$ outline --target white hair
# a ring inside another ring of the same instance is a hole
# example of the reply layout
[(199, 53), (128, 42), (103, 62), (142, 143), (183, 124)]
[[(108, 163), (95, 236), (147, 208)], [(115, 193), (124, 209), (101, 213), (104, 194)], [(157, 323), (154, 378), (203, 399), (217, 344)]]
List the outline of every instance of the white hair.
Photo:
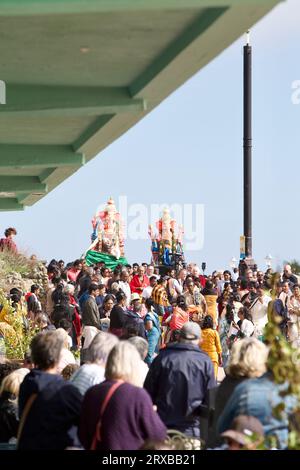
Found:
[(99, 332), (94, 338), (91, 343), (88, 350), (88, 360), (92, 363), (100, 363), (104, 365), (106, 364), (107, 358), (110, 352), (113, 348), (118, 342), (118, 338), (114, 335), (109, 333), (103, 332)]
[(69, 283), (65, 286), (64, 291), (64, 292), (68, 294), (73, 295), (75, 290), (75, 286), (73, 284), (69, 284)]
[(59, 328), (55, 330), (55, 332), (57, 335), (57, 336), (61, 338), (63, 342), (63, 347), (69, 349), (69, 342), (68, 338), (69, 336), (67, 332), (67, 331), (62, 328)]
[(234, 343), (231, 352), (231, 354), (227, 371), (229, 375), (236, 377), (246, 377), (250, 378), (259, 377), (265, 373), (267, 369), (266, 365), (269, 351), (266, 345), (257, 339), (252, 337), (248, 338), (245, 338)]
[(148, 351), (148, 342), (143, 338), (139, 336), (136, 336), (129, 338), (128, 341), (135, 346), (140, 355), (142, 360), (143, 360), (146, 358)]
[(196, 264), (192, 269), (192, 273), (195, 275), (199, 275), (200, 273), (200, 269)]
[(113, 380), (120, 379), (126, 382), (136, 386), (142, 386), (143, 380), (141, 377), (141, 359), (136, 347), (131, 344), (127, 341), (120, 341), (112, 350), (109, 355), (107, 360), (105, 372), (105, 378), (108, 380)]

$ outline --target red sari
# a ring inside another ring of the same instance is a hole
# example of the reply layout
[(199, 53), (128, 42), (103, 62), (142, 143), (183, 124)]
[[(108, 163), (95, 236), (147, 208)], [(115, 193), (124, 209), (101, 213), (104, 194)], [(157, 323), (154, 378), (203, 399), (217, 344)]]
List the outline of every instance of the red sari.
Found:
[(82, 330), (81, 323), (81, 319), (79, 313), (77, 309), (77, 303), (75, 299), (72, 295), (69, 295), (69, 300), (70, 304), (74, 306), (74, 313), (75, 317), (72, 323), (73, 323), (74, 329), (76, 333), (76, 337), (79, 338), (81, 334)]

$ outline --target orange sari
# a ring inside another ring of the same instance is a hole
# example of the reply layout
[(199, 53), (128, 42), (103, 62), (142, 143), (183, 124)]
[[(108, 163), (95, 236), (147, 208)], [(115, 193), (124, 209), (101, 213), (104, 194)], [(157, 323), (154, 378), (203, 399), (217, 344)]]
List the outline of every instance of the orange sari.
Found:
[(177, 306), (174, 310), (172, 316), (169, 326), (170, 326), (171, 331), (176, 330), (181, 330), (182, 326), (187, 322), (189, 321), (189, 313)]

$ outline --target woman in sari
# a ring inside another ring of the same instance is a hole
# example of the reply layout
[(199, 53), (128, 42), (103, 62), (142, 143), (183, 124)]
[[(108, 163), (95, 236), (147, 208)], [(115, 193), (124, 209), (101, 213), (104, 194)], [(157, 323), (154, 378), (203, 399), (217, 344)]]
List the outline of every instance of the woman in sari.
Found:
[(145, 361), (149, 366), (154, 359), (158, 352), (159, 342), (161, 333), (159, 317), (158, 316), (154, 309), (154, 304), (153, 300), (149, 298), (150, 299), (146, 299), (145, 305), (147, 309), (147, 312), (144, 319), (146, 332), (147, 336), (148, 346), (148, 352)]
[(222, 349), (219, 335), (217, 331), (213, 329), (214, 325), (212, 316), (208, 315), (203, 319), (202, 330), (202, 335), (201, 337), (202, 341), (200, 346), (203, 351), (206, 352), (211, 359), (214, 367), (215, 377), (217, 379), (218, 371), (218, 367), (222, 365)]
[(213, 318), (214, 326), (215, 327), (217, 326), (218, 322), (218, 315), (217, 300), (218, 296), (217, 291), (214, 287), (212, 282), (208, 280), (206, 283), (205, 287), (202, 292), (201, 292), (205, 299), (207, 307), (206, 310), (206, 314), (211, 316)]
[(181, 330), (182, 326), (187, 322), (189, 321), (189, 314), (187, 305), (184, 296), (178, 296), (177, 301), (177, 305), (174, 309), (169, 326), (171, 331), (176, 330)]
[(224, 370), (226, 367), (229, 359), (230, 351), (231, 347), (233, 343), (234, 337), (233, 338), (230, 336), (230, 332), (231, 326), (234, 321), (234, 314), (232, 305), (227, 304), (225, 309), (226, 311), (225, 315), (221, 318), (219, 323), (218, 328), (220, 339), (222, 350), (222, 359)]

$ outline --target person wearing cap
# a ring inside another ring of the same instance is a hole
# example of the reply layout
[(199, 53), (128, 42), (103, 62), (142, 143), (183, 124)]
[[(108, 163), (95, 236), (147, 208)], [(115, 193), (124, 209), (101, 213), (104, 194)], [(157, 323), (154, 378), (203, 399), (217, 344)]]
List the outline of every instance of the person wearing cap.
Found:
[(134, 307), (140, 304), (141, 303), (141, 299), (140, 295), (136, 293), (132, 293), (131, 295), (130, 304), (131, 308), (134, 309)]
[(229, 429), (221, 434), (221, 437), (225, 439), (226, 447), (223, 447), (224, 450), (256, 450), (258, 446), (262, 444), (264, 440), (264, 429), (260, 421), (253, 416), (241, 415), (233, 420), (232, 425)]
[(140, 295), (134, 292), (131, 296), (131, 300), (130, 307), (125, 312), (124, 318), (123, 333), (130, 327), (135, 326), (137, 330), (137, 335), (142, 337), (142, 338), (146, 339), (146, 334), (144, 322), (141, 317), (142, 305)]
[(200, 438), (200, 419), (198, 412), (200, 405), (204, 403), (209, 389), (216, 387), (213, 365), (209, 357), (200, 349), (199, 344), (201, 340), (201, 329), (197, 323), (186, 322), (181, 329), (178, 343), (170, 343), (166, 348), (161, 351), (151, 364), (144, 386), (150, 395), (154, 404), (157, 408), (160, 417), (168, 428), (177, 430), (198, 441)]

